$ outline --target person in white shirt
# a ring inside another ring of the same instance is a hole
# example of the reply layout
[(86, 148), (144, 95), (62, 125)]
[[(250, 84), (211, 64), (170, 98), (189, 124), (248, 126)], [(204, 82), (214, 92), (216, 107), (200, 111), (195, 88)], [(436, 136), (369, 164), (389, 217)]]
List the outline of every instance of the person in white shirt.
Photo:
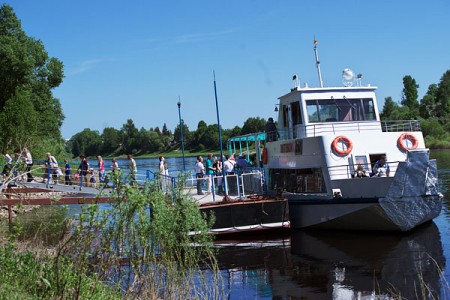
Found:
[(202, 184), (205, 171), (205, 168), (202, 162), (203, 162), (203, 158), (201, 156), (197, 156), (197, 161), (195, 165), (194, 170), (196, 174), (197, 182), (197, 194), (200, 195), (204, 195), (204, 193), (202, 191)]
[(129, 166), (129, 173), (130, 183), (131, 185), (135, 185), (137, 183), (136, 179), (137, 169), (136, 162), (132, 155), (130, 154), (128, 154)]
[(226, 176), (226, 181), (225, 186), (226, 184), (225, 190), (227, 193), (231, 191), (235, 191), (237, 187), (236, 184), (236, 176), (231, 176), (229, 175), (234, 175), (234, 170), (236, 162), (236, 161), (232, 159), (234, 157), (231, 157), (227, 153), (225, 156), (226, 161), (225, 159), (223, 166), (223, 171)]
[(24, 147), (23, 152), (24, 159), (26, 166), (27, 182), (31, 182), (34, 179), (31, 173), (31, 166), (33, 165), (33, 161), (32, 156), (30, 152), (26, 147), (25, 149)]
[(159, 173), (162, 174), (163, 174), (165, 169), (164, 166), (165, 158), (162, 156), (160, 156), (159, 159)]

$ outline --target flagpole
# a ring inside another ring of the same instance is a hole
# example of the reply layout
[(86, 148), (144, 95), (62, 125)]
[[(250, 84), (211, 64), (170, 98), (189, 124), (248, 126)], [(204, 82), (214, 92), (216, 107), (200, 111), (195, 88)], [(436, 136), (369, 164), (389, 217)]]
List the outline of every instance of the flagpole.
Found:
[(223, 183), (225, 186), (224, 193), (226, 198), (228, 194), (227, 188), (225, 171), (224, 173), (223, 169), (224, 165), (224, 160), (222, 144), (222, 138), (220, 122), (219, 111), (218, 103), (217, 90), (216, 83), (215, 72), (213, 69), (214, 85), (215, 100), (216, 106), (217, 119), (218, 129), (219, 138), (220, 150), (221, 163), (222, 167)]
[(184, 145), (183, 133), (182, 126), (181, 109), (181, 105), (180, 98), (179, 96), (179, 100), (177, 104), (178, 107), (179, 117), (180, 134), (182, 149), (183, 167), (183, 171), (186, 172), (185, 160)]

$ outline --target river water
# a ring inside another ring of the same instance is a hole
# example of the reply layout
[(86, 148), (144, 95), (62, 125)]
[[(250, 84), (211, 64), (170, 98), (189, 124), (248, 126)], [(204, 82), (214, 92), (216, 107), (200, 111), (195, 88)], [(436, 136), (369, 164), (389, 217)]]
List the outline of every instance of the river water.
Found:
[[(244, 239), (215, 241), (218, 248), (218, 260), (229, 299), (389, 299), (388, 295), (396, 295), (408, 299), (450, 299), (450, 150), (432, 151), (431, 156), (437, 159), (440, 186), (445, 199), (441, 215), (433, 221), (408, 233), (382, 233), (327, 231), (308, 231), (292, 230), (286, 235), (258, 236)], [(158, 159), (137, 159), (139, 174), (144, 177), (147, 169), (157, 170)], [(167, 158), (171, 176), (183, 168), (183, 160), (179, 158)], [(189, 156), (185, 161), (186, 170), (192, 170), (196, 159)], [(124, 167), (128, 162), (124, 160), (118, 163)]]

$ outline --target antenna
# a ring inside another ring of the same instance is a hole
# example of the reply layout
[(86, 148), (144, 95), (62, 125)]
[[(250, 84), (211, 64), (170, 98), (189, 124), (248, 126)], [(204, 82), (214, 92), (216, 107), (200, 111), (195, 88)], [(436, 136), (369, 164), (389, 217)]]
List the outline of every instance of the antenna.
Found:
[(294, 82), (294, 86), (293, 90), (295, 90), (299, 88), (300, 86), (300, 81), (297, 75), (295, 73), (292, 78), (293, 82)]
[(314, 36), (314, 48), (316, 63), (317, 70), (319, 79), (320, 87), (323, 88), (323, 83), (321, 73), (320, 66), (320, 62), (318, 57), (317, 46), (317, 41)]

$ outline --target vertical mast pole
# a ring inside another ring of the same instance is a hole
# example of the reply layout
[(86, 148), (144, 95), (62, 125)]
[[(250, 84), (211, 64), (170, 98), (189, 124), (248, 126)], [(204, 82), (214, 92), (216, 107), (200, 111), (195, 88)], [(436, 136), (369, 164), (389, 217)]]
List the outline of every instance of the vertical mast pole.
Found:
[(218, 129), (220, 148), (220, 153), (222, 168), (223, 184), (224, 184), (226, 188), (224, 189), (225, 193), (225, 196), (229, 195), (228, 194), (226, 182), (226, 175), (224, 171), (223, 172), (224, 160), (222, 144), (222, 138), (219, 113), (218, 101), (216, 84), (215, 71), (213, 71), (214, 83), (214, 90), (216, 107), (217, 119)]
[(180, 135), (182, 148), (183, 168), (183, 171), (186, 172), (185, 156), (184, 149), (184, 143), (183, 132), (182, 128), (183, 124), (181, 116), (181, 104), (180, 97), (179, 95), (179, 100), (177, 104), (178, 107), (179, 117)]
[(319, 79), (320, 87), (323, 88), (323, 82), (321, 74), (320, 66), (320, 62), (318, 57), (317, 46), (317, 41), (318, 40), (314, 39), (314, 48), (316, 64), (318, 75)]

